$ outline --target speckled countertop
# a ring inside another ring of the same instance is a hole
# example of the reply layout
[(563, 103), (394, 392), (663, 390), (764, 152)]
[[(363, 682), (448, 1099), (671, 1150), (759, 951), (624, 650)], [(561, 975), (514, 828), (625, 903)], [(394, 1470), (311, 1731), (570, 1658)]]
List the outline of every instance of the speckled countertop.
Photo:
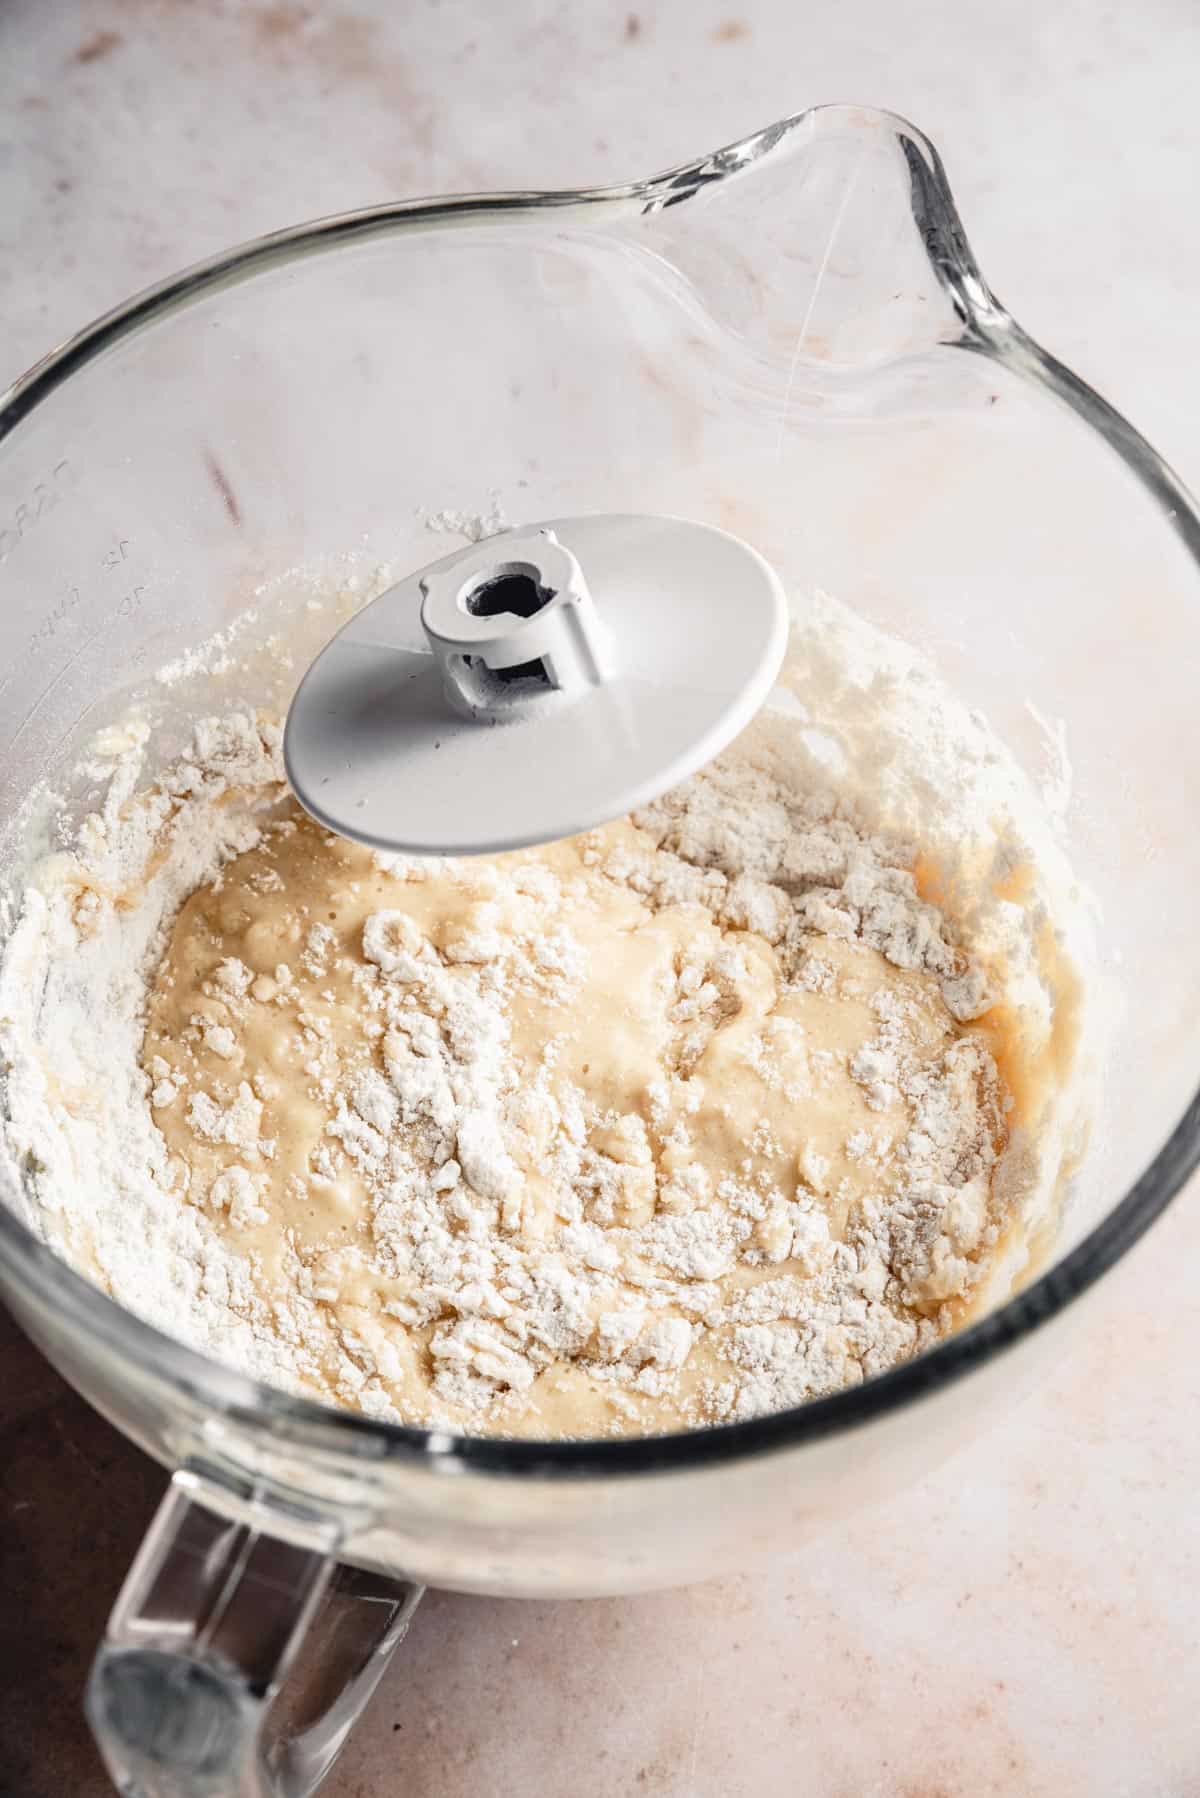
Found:
[[(1193, 484), (1200, 482), (1200, 370), (1194, 325), (1200, 242), (1193, 198), (1200, 175), (1200, 13), (1186, 0), (1117, 9), (1101, 1), (851, 0), (820, 8), (775, 0), (489, 5), (480, 0), (263, 4), (258, 0), (7, 0), (0, 26), (0, 382), (128, 292), (230, 242), (305, 216), (427, 191), (623, 179), (710, 147), (815, 100), (858, 99), (907, 112), (942, 148), (980, 259), (1016, 316), (1132, 416)], [(652, 1598), (552, 1605), (433, 1596), (326, 1790), (332, 1798), (485, 1798), (492, 1794), (667, 1794), (677, 1798), (1189, 1798), (1200, 1793), (1197, 1488), (1200, 1484), (1200, 1210), (1195, 1187), (1088, 1302), (1067, 1362), (959, 1462), (763, 1572)], [(10, 1325), (0, 1335), (0, 1793), (7, 1798), (100, 1798), (107, 1790), (79, 1713), (79, 1691), (102, 1621), (162, 1486), (162, 1475), (71, 1394)]]

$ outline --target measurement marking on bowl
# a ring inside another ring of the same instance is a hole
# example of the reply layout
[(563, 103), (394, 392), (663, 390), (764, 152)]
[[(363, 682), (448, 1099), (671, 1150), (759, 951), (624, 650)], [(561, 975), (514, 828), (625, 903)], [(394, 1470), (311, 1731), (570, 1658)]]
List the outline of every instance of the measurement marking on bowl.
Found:
[(26, 498), (18, 503), (0, 527), (0, 565), (5, 562), (19, 543), (30, 535), (43, 517), (55, 508), (63, 497), (63, 488), (72, 470), (68, 460), (64, 459), (57, 463), (45, 478), (36, 482)]
[(81, 590), (76, 586), (70, 586), (64, 595), (60, 596), (28, 640), (27, 650), (31, 655), (43, 644), (55, 636), (59, 627), (81, 602)]
[[(7, 745), (9, 751), (15, 746), (50, 697), (82, 657), (116, 620), (134, 620), (142, 610), (149, 588), (148, 583), (142, 582), (129, 588), (114, 602), (101, 603), (101, 615), (94, 629), (74, 650), (52, 680), (32, 702), (21, 718)], [(82, 589), (72, 584), (58, 598), (27, 641), (27, 656), (34, 656), (56, 637), (61, 627), (67, 626), (83, 600)], [(102, 572), (130, 574), (128, 565), (134, 540), (121, 537), (116, 540), (95, 565)], [(142, 668), (149, 652), (143, 643), (130, 650), (129, 659), (134, 667)], [(0, 695), (4, 692), (16, 674), (23, 671), (19, 668), (8, 672), (0, 682)]]
[[(70, 585), (51, 607), (27, 641), (27, 653), (31, 655), (56, 636), (59, 629), (81, 603), (82, 591), (78, 585)], [(113, 606), (106, 609), (106, 617), (131, 618), (141, 610), (148, 588), (145, 582), (130, 587)], [(120, 538), (103, 555), (97, 565), (102, 572), (122, 571), (130, 556), (132, 539)]]
[(111, 615), (107, 615), (97, 627), (75, 650), (57, 674), (25, 713), (8, 745), (10, 751), (15, 746), (33, 719), (78, 661), (98, 639), (109, 625)]

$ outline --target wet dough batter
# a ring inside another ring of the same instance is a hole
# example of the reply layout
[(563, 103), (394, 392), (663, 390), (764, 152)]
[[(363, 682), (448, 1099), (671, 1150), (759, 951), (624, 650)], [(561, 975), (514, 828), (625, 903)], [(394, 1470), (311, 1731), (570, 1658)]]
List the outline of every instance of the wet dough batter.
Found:
[(897, 966), (844, 921), (825, 919), (798, 878), (790, 889), (730, 873), (625, 821), (562, 844), (487, 861), (385, 867), (371, 852), (329, 835), (288, 804), (260, 841), (183, 904), (149, 1000), (144, 1048), (155, 1119), (172, 1152), (181, 1202), (199, 1206), (248, 1259), (311, 1391), (397, 1419), (541, 1436), (642, 1432), (753, 1414), (843, 1386), (914, 1352), (954, 1323), (1000, 1227), (990, 1173), (1004, 1140), (1003, 1097), (985, 1043), (947, 1004), (950, 950), (938, 966)]

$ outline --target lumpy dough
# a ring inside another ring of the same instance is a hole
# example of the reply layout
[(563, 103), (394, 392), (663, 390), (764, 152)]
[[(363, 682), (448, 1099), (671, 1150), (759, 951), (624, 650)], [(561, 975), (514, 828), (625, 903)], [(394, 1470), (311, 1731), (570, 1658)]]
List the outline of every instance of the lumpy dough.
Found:
[(1004, 1141), (1003, 1096), (983, 1039), (948, 1006), (946, 970), (898, 966), (852, 929), (827, 924), (777, 885), (731, 878), (625, 821), (556, 845), (487, 861), (392, 864), (322, 830), (288, 803), (257, 843), (183, 903), (149, 996), (144, 1051), (154, 1117), (172, 1154), (176, 1188), (248, 1262), (273, 1328), (295, 1340), (302, 1385), (318, 1395), (404, 1421), (543, 1437), (641, 1433), (754, 1414), (834, 1389), (907, 1357), (954, 1325), (999, 1226), (990, 1175)]

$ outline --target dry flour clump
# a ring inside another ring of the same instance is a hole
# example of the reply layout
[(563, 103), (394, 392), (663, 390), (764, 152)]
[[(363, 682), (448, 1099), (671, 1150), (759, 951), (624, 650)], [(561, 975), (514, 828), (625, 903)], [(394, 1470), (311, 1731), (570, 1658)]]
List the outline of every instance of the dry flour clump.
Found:
[(134, 750), (106, 803), (26, 898), (0, 980), (0, 1046), (7, 1071), (7, 1151), (21, 1161), (34, 1226), (135, 1312), (254, 1375), (394, 1419), (539, 1436), (627, 1434), (747, 1417), (843, 1387), (912, 1355), (960, 1322), (1011, 1233), (1033, 1162), (1001, 1181), (1010, 1129), (988, 1021), (992, 986), (942, 913), (918, 894), (912, 844), (875, 832), (819, 781), (785, 776), (769, 720), (703, 773), (630, 818), (566, 842), (487, 861), (386, 859), (324, 833), (286, 798), (273, 723), (240, 712), (198, 725), (192, 747), (142, 790)]

